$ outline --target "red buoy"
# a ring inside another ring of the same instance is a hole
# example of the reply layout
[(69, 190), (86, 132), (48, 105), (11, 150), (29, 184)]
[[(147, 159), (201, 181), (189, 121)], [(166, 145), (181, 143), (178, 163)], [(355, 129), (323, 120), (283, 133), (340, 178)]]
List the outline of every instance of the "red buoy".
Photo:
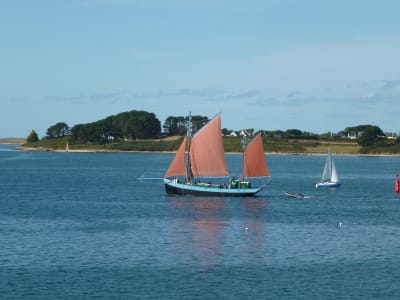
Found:
[(400, 175), (396, 174), (395, 187), (395, 192), (398, 193), (400, 192), (400, 181), (399, 176)]

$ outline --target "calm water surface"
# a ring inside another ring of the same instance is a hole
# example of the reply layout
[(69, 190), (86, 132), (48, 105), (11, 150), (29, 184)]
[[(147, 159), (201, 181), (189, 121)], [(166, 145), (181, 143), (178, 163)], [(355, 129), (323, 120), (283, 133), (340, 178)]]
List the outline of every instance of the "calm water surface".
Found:
[[(160, 179), (139, 181), (139, 177), (152, 178), (162, 177), (172, 158), (172, 154), (40, 153), (12, 151), (15, 146), (0, 145), (0, 292), (3, 299), (301, 299), (400, 299), (400, 195), (393, 194), (395, 173), (400, 171), (400, 157), (335, 157), (336, 165), (344, 186), (335, 190), (316, 190), (313, 185), (321, 176), (325, 156), (289, 156), (271, 155), (267, 159), (272, 176), (268, 181), (266, 189), (256, 198), (201, 198), (166, 196)], [(227, 155), (228, 165), (235, 175), (239, 174), (241, 156)], [(304, 199), (289, 199), (284, 196), (284, 191), (300, 192), (308, 196)]]

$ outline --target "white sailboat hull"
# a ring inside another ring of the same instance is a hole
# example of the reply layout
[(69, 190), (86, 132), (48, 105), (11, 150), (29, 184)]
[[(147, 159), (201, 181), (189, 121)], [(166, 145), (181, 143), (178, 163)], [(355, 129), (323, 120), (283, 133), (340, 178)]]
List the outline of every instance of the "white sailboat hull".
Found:
[(342, 184), (338, 182), (320, 182), (315, 185), (316, 188), (331, 188), (338, 187)]

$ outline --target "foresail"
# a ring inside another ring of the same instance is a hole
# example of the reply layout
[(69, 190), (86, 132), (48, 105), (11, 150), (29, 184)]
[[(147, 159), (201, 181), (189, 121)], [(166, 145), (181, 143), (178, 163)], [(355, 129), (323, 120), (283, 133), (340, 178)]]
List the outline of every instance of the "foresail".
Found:
[(245, 165), (244, 163), (243, 178), (268, 176), (270, 175), (268, 167), (267, 167), (261, 134), (258, 134), (247, 146), (244, 153)]
[(187, 139), (187, 137), (185, 137), (180, 146), (174, 158), (165, 175), (165, 178), (167, 178), (175, 176), (186, 176), (185, 157), (185, 150)]
[(211, 177), (228, 176), (228, 171), (225, 159), (221, 130), (221, 115), (218, 115), (210, 121), (196, 133), (192, 137), (190, 148), (190, 161), (192, 173), (194, 177)]
[(332, 168), (331, 177), (331, 182), (339, 182), (339, 179), (336, 169), (333, 159), (331, 161), (331, 170)]

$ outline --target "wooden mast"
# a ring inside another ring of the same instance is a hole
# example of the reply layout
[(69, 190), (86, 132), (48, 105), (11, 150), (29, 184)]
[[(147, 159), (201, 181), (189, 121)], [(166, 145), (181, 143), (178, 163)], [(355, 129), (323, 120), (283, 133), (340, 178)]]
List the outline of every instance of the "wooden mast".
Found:
[(190, 148), (192, 136), (192, 120), (191, 113), (189, 110), (189, 113), (187, 125), (187, 134), (186, 153), (185, 157), (186, 167), (186, 172), (185, 181), (188, 182), (192, 182), (193, 175), (192, 172), (191, 167), (190, 152)]
[(242, 145), (242, 181), (246, 180), (245, 179), (246, 162), (246, 139), (245, 135), (243, 135), (241, 143)]

